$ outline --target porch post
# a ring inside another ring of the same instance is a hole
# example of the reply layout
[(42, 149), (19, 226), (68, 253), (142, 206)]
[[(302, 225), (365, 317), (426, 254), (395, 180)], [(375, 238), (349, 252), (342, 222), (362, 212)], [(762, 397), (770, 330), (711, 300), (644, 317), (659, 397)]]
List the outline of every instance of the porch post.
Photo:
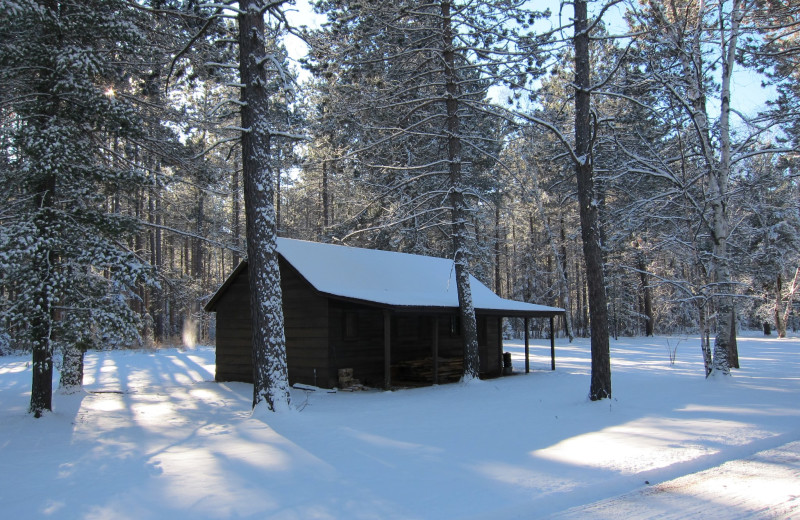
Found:
[(524, 330), (525, 352), (525, 373), (530, 373), (529, 354), (529, 318), (525, 316), (524, 321)]
[(498, 320), (498, 328), (497, 337), (498, 345), (497, 350), (498, 372), (498, 376), (503, 375), (503, 332), (502, 328), (503, 322), (503, 317), (499, 315)]
[(383, 312), (384, 318), (384, 388), (388, 391), (391, 387), (391, 317), (389, 309), (385, 309)]
[(555, 347), (554, 324), (554, 316), (551, 315), (549, 319), (550, 331), (550, 339), (551, 361), (551, 370), (555, 370)]
[(438, 316), (433, 316), (432, 345), (433, 374), (433, 383), (431, 384), (438, 385), (438, 379), (439, 364), (438, 359), (439, 335), (439, 320)]

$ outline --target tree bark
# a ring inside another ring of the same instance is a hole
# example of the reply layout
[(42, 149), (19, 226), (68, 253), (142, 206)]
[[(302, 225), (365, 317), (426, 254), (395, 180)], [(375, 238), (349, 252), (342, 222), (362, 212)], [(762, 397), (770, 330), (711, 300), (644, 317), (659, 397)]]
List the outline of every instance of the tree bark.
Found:
[(701, 348), (704, 364), (706, 378), (712, 373), (712, 358), (710, 346), (707, 340), (707, 324), (705, 303), (701, 303), (698, 308), (699, 324), (701, 344)]
[(204, 236), (204, 230), (205, 224), (204, 219), (205, 193), (199, 186), (196, 191), (195, 224), (195, 236), (191, 238), (191, 251), (192, 256), (191, 269), (193, 280), (201, 281), (204, 274), (204, 265), (203, 258), (204, 252), (203, 241), (200, 237)]
[[(533, 194), (539, 214), (542, 219), (547, 237), (558, 271), (557, 277), (558, 279), (559, 295), (565, 310), (564, 314), (566, 333), (570, 342), (574, 341), (574, 337), (568, 279), (568, 263), (566, 245), (566, 238), (564, 221), (562, 212), (561, 219), (561, 228), (560, 232), (561, 248), (560, 252), (549, 221), (546, 217), (544, 206), (541, 197), (539, 182), (539, 169), (537, 164), (533, 164), (531, 174), (533, 182)], [(532, 215), (531, 217), (531, 229), (532, 227)], [(548, 273), (552, 270), (548, 268)]]
[(598, 400), (611, 397), (611, 379), (607, 300), (604, 276), (598, 210), (593, 177), (592, 136), (594, 128), (591, 118), (591, 101), (590, 84), (591, 80), (587, 0), (574, 0), (575, 19), (574, 24), (575, 99), (575, 137), (576, 173), (584, 256), (585, 260), (589, 302), (592, 367), (591, 371), (590, 400)]
[(324, 237), (327, 232), (330, 225), (329, 210), (329, 160), (323, 160), (322, 169), (322, 191), (321, 195), (322, 201), (322, 229), (320, 235)]
[(79, 341), (65, 347), (63, 355), (63, 364), (60, 376), (59, 385), (59, 392), (63, 394), (72, 394), (81, 391), (84, 373), (84, 355), (87, 348), (86, 343)]
[(787, 301), (783, 316), (784, 330), (784, 336), (785, 338), (786, 326), (792, 311), (794, 295), (797, 289), (798, 274), (800, 274), (800, 268), (798, 268), (795, 273), (790, 290), (787, 297)]
[(248, 4), (238, 16), (241, 84), (243, 84), (241, 117), (243, 130), (242, 141), (244, 195), (252, 326), (253, 360), (253, 407), (264, 401), (272, 411), (288, 408), (290, 401), (280, 278), (277, 249), (277, 227), (274, 203), (274, 184), (270, 167), (270, 131), (268, 127), (269, 113), (266, 71), (264, 65), (267, 60), (266, 52), (264, 13), (265, 5), (263, 0), (255, 0)]
[(35, 311), (31, 319), (31, 329), (33, 341), (32, 352), (32, 385), (29, 411), (37, 418), (41, 417), (45, 410), (52, 411), (53, 352), (52, 333), (54, 317), (49, 287), (52, 282), (53, 254), (46, 245), (53, 219), (52, 210), (54, 203), (55, 179), (54, 175), (47, 175), (40, 184), (35, 199), (36, 205), (39, 209), (35, 222), (39, 243), (32, 262), (33, 276), (37, 277), (36, 293), (34, 297), (36, 302)]
[(739, 363), (738, 348), (736, 328), (736, 319), (735, 308), (731, 310), (730, 333), (730, 338), (728, 356), (730, 367), (738, 369), (740, 368)]
[(785, 338), (786, 334), (786, 324), (783, 319), (782, 298), (782, 277), (780, 271), (776, 277), (776, 297), (774, 311), (775, 326), (778, 334), (778, 338)]
[[(162, 229), (158, 226), (162, 226), (162, 199), (160, 194), (156, 194), (155, 205), (155, 222), (156, 226), (155, 233), (155, 254), (156, 262), (154, 266), (156, 278), (160, 276), (164, 269), (163, 246), (163, 240)], [(156, 307), (154, 319), (154, 337), (159, 343), (165, 339), (165, 319), (166, 296), (164, 287), (160, 286), (155, 289), (156, 299)], [(160, 163), (157, 167), (160, 175)]]
[[(501, 266), (501, 234), (500, 211), (500, 204), (501, 196), (498, 196), (498, 199), (495, 203), (495, 221), (494, 254), (494, 277), (495, 293), (502, 297), (503, 297), (502, 287)], [(509, 290), (513, 287), (509, 284)]]
[(645, 255), (643, 251), (639, 250), (637, 253), (637, 260), (641, 286), (645, 320), (645, 328), (646, 336), (650, 337), (654, 335), (654, 320), (652, 304), (652, 292), (649, 285), (649, 277), (647, 271), (647, 263)]
[[(240, 204), (240, 179), (238, 165), (238, 161), (236, 161), (236, 166), (233, 170), (232, 175), (232, 237), (234, 244), (234, 248), (239, 249), (241, 242), (241, 228), (240, 215), (241, 211)], [(241, 261), (240, 256), (235, 250), (232, 254), (232, 265), (231, 269), (235, 269)], [(278, 220), (278, 229), (281, 223)]]
[[(708, 175), (712, 214), (712, 235), (715, 272), (715, 278), (722, 292), (717, 301), (719, 321), (714, 348), (713, 370), (726, 375), (730, 373), (731, 361), (730, 356), (733, 339), (731, 333), (735, 326), (735, 308), (733, 304), (732, 290), (727, 241), (729, 234), (729, 226), (727, 208), (728, 188), (731, 166), (730, 100), (731, 96), (731, 80), (735, 62), (736, 44), (738, 38), (742, 4), (740, 0), (734, 0), (731, 9), (730, 18), (731, 22), (729, 39), (725, 37), (724, 27), (720, 27), (720, 38), (722, 53), (721, 105), (719, 130), (720, 134), (720, 159), (718, 167), (710, 167)], [(705, 128), (705, 141), (711, 145), (707, 122)]]
[(462, 178), (461, 146), (458, 110), (458, 93), (451, 13), (451, 1), (443, 0), (441, 4), (444, 69), (446, 92), (445, 102), (446, 106), (447, 147), (449, 170), (449, 194), (452, 216), (453, 250), (464, 356), (464, 373), (463, 377), (465, 381), (478, 378), (480, 367), (476, 319), (471, 293), (468, 246), (468, 227), (469, 211), (464, 194)]
[[(706, 202), (711, 211), (707, 223), (712, 242), (711, 251), (713, 259), (712, 273), (716, 288), (715, 301), (718, 319), (711, 370), (726, 375), (730, 373), (729, 355), (731, 338), (731, 319), (735, 320), (727, 242), (729, 231), (727, 204), (732, 150), (731, 146), (730, 117), (731, 80), (736, 54), (736, 44), (740, 29), (742, 0), (733, 0), (729, 13), (725, 13), (721, 4), (714, 6), (718, 11), (720, 60), (722, 68), (720, 90), (720, 116), (718, 128), (719, 157), (717, 159), (715, 144), (709, 122), (706, 91), (706, 70), (712, 66), (705, 63), (704, 49), (711, 47), (704, 41), (706, 34), (706, 5), (703, 0), (696, 6), (697, 12), (687, 13), (687, 20), (675, 20), (673, 24), (684, 24), (680, 31), (689, 31), (686, 37), (675, 36), (675, 49), (681, 61), (681, 66), (686, 88), (686, 111), (692, 122), (693, 130), (698, 139), (699, 149), (706, 171), (707, 196)], [(650, 2), (655, 13), (662, 13), (662, 5), (658, 2)], [(727, 16), (730, 21), (730, 36), (726, 35), (724, 23)], [(670, 23), (663, 14), (661, 21), (668, 30)], [(692, 20), (688, 15), (696, 15)]]

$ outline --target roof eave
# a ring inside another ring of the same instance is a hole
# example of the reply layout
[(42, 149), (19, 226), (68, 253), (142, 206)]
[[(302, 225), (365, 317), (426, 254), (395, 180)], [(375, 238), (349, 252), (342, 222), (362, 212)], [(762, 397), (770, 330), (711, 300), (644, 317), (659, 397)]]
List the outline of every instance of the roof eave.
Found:
[[(363, 305), (403, 313), (448, 314), (452, 314), (458, 312), (458, 306), (399, 305), (344, 296), (317, 290), (318, 293), (326, 297), (340, 301)], [(545, 317), (552, 317), (566, 314), (564, 310), (556, 308), (549, 310), (514, 310), (498, 308), (483, 308), (475, 307), (476, 314), (506, 317), (534, 318)]]
[(247, 260), (242, 260), (214, 294), (212, 296), (203, 308), (207, 312), (215, 312), (217, 303), (233, 282), (247, 266)]
[(565, 314), (564, 309), (542, 310), (521, 310), (499, 309), (488, 309), (476, 308), (476, 313), (495, 316), (525, 318), (540, 318), (560, 316)]

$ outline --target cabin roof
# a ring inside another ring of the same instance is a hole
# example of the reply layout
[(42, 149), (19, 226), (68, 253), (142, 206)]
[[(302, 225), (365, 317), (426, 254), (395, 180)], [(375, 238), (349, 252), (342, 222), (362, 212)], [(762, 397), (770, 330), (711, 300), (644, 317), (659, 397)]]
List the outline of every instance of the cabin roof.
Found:
[[(289, 239), (278, 237), (277, 246), (278, 253), (320, 293), (343, 299), (360, 301), (392, 308), (458, 308), (458, 303), (453, 260), (441, 258)], [(470, 276), (473, 304), (476, 310), (508, 316), (551, 316), (563, 313), (563, 309), (501, 298), (475, 278)], [(217, 300), (224, 292), (232, 279), (239, 275), (243, 269), (243, 262), (213, 296), (206, 306), (206, 310), (213, 311)]]

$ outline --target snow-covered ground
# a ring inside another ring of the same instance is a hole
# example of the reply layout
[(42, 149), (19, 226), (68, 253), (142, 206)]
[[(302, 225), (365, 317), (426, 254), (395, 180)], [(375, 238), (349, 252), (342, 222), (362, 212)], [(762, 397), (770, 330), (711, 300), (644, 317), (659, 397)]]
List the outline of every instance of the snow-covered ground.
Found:
[[(710, 518), (800, 518), (800, 340), (751, 335), (740, 338), (741, 369), (729, 378), (704, 379), (698, 338), (661, 337), (612, 340), (613, 401), (589, 402), (588, 341), (557, 342), (557, 371), (550, 372), (547, 341), (535, 344), (531, 374), (523, 375), (522, 344), (509, 342), (517, 375), (494, 380), (390, 392), (293, 391), (293, 411), (285, 413), (250, 412), (251, 385), (213, 382), (214, 348), (175, 349), (152, 352), (93, 352), (87, 355), (85, 394), (55, 397), (55, 411), (36, 421), (27, 414), (31, 373), (27, 357), (0, 357), (0, 514), (3, 518), (158, 519), (206, 518), (353, 519)], [(671, 366), (668, 349), (677, 346), (677, 360)]]

